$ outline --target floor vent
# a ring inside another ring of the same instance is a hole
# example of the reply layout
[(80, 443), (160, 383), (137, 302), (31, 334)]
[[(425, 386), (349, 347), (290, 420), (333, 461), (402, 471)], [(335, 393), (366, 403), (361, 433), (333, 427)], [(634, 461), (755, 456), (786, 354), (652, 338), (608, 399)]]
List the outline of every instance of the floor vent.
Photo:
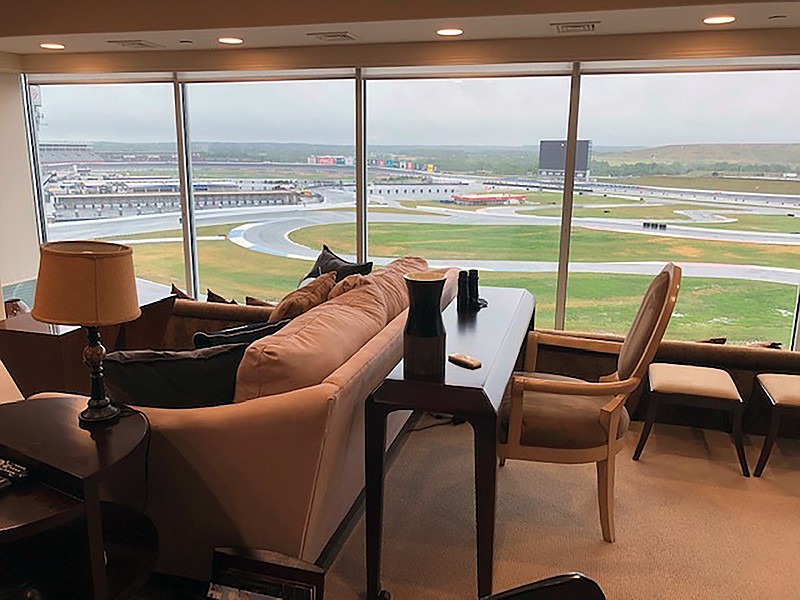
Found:
[(582, 21), (578, 22), (558, 22), (550, 24), (556, 33), (560, 34), (589, 33), (596, 31), (597, 25), (599, 25), (600, 21)]
[(124, 39), (120, 40), (107, 40), (107, 43), (119, 46), (120, 47), (128, 49), (158, 49), (167, 47), (160, 44), (139, 39)]
[(343, 42), (356, 41), (357, 39), (354, 35), (347, 31), (332, 31), (330, 32), (315, 32), (307, 33), (306, 35), (317, 39), (324, 42)]

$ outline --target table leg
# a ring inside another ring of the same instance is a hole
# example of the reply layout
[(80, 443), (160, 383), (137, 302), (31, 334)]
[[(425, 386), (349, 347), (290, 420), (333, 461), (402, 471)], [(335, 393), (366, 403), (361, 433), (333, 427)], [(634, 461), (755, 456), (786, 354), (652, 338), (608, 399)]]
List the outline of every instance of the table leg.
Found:
[(91, 576), (94, 600), (108, 600), (109, 596), (104, 551), (104, 545), (101, 510), (98, 489), (93, 485), (86, 485), (84, 491), (84, 498), (88, 539)]
[(386, 417), (389, 411), (375, 402), (374, 397), (369, 395), (365, 404), (365, 441), (366, 543), (367, 600), (388, 600), (389, 593), (380, 589), (380, 575), (383, 495), (384, 479), (384, 454), (386, 439)]
[(491, 594), (492, 590), (493, 564), (493, 547), (495, 523), (496, 485), (497, 462), (496, 456), (496, 415), (486, 416), (482, 415), (467, 418), (474, 429), (475, 491), (476, 495), (477, 572), (478, 576), (478, 597), (482, 598)]

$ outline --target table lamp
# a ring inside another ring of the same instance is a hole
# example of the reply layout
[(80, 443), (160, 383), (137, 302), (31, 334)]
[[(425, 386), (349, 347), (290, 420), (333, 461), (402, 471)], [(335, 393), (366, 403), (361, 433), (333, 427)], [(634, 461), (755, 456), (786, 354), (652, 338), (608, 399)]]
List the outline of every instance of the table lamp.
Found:
[(61, 241), (42, 244), (40, 248), (40, 262), (32, 317), (46, 323), (83, 326), (87, 329), (88, 344), (83, 353), (83, 360), (91, 374), (91, 393), (87, 408), (80, 415), (81, 424), (103, 423), (115, 419), (119, 413), (119, 408), (111, 404), (105, 392), (102, 363), (107, 351), (100, 342), (99, 326), (115, 325), (134, 320), (141, 314), (138, 301), (131, 248), (120, 244), (94, 241)]

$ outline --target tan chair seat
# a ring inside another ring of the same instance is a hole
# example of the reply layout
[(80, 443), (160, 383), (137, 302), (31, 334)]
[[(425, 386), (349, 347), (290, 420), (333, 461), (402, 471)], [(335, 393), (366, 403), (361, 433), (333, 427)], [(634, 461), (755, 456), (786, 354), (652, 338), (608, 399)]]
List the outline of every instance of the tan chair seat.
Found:
[[(595, 396), (567, 395), (538, 392), (525, 392), (523, 396), (523, 416), (521, 442), (523, 446), (576, 449), (591, 448), (605, 445), (608, 441), (606, 432), (600, 422), (600, 408), (611, 400), (611, 396)], [(499, 435), (501, 443), (507, 443), (510, 400), (506, 397), (501, 404), (498, 415), (500, 424)], [(623, 407), (616, 437), (621, 438), (627, 430), (630, 422), (628, 412)], [(582, 381), (576, 378), (536, 372), (534, 378), (563, 381)]]
[[(652, 363), (649, 367), (650, 390), (656, 393), (703, 397), (741, 402), (741, 397), (730, 375), (725, 370), (705, 367), (659, 363)], [(800, 391), (800, 383), (797, 387)]]
[(796, 375), (782, 374), (759, 374), (756, 378), (776, 406), (798, 408), (800, 408), (800, 376)]

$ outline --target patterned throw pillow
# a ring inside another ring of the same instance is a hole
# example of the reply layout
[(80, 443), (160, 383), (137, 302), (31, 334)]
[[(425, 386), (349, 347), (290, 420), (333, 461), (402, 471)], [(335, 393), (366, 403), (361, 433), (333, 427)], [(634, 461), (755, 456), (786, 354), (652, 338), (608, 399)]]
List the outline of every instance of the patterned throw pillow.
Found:
[(276, 306), (276, 303), (259, 299), (251, 296), (245, 296), (245, 304), (249, 306), (255, 306), (272, 307)]
[(327, 300), (329, 294), (336, 282), (336, 272), (331, 272), (318, 277), (307, 285), (292, 292), (282, 299), (272, 312), (268, 320), (271, 323), (289, 318), (293, 318), (305, 312)]
[(171, 294), (175, 295), (177, 299), (193, 299), (191, 296), (179, 288), (173, 283), (171, 286)]

